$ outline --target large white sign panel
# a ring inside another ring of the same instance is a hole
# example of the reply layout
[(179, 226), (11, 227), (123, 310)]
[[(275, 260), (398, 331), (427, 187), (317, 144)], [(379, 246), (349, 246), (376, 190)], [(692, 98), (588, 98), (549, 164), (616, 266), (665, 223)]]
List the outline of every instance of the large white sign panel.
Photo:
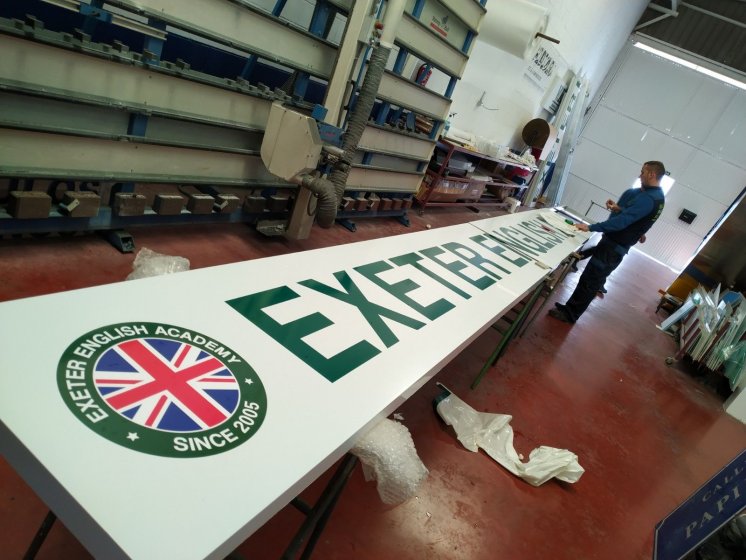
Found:
[(9, 302), (0, 305), (0, 450), (91, 552), (101, 558), (223, 558), (341, 456), (368, 424), (391, 412), (509, 308), (581, 242), (538, 219), (545, 211), (533, 211), (486, 221), (165, 276)]

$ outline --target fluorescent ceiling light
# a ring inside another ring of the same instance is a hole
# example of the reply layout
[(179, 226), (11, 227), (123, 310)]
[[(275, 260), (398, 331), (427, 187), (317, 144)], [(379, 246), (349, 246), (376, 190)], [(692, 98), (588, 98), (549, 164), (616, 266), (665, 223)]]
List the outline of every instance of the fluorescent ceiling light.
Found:
[(702, 66), (696, 64), (639, 42), (635, 42), (634, 46), (640, 49), (651, 53), (703, 74), (746, 91), (746, 83), (711, 70)]

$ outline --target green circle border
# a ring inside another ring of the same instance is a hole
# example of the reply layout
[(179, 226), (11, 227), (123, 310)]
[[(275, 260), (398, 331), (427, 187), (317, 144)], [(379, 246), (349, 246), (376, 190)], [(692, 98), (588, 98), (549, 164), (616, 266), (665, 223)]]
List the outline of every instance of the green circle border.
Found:
[[(112, 442), (132, 450), (158, 456), (178, 458), (194, 458), (214, 455), (234, 449), (252, 437), (261, 427), (267, 412), (267, 398), (265, 389), (258, 375), (245, 359), (230, 348), (197, 331), (163, 323), (137, 322), (127, 322), (103, 326), (78, 337), (63, 353), (58, 364), (57, 382), (61, 397), (72, 413), (91, 430)], [(158, 326), (167, 329), (178, 329), (180, 333), (189, 332), (192, 338), (198, 335), (218, 345), (240, 359), (241, 363), (225, 364), (239, 383), (240, 398), (237, 408), (231, 416), (214, 428), (197, 432), (169, 432), (145, 427), (124, 417), (107, 405), (93, 384), (93, 367), (103, 353), (116, 344), (130, 340), (144, 338), (159, 338), (192, 344), (225, 363), (225, 359), (203, 345), (162, 334), (154, 334)], [(73, 352), (94, 335), (123, 328), (145, 327), (148, 334), (124, 335), (91, 351), (91, 356), (85, 357)], [(197, 438), (201, 441), (225, 442), (222, 446), (212, 445), (210, 449), (192, 449), (188, 439), (184, 444), (190, 448), (183, 451), (177, 451), (175, 438)], [(255, 403), (259, 412), (250, 428), (244, 425), (236, 426), (247, 403)], [(85, 362), (84, 366), (69, 368), (71, 361), (76, 361), (75, 367)], [(127, 439), (131, 433), (137, 434), (137, 439)], [(107, 412), (106, 417), (98, 418), (102, 411)], [(229, 430), (231, 442), (226, 435), (225, 430)], [(241, 426), (248, 429), (247, 433), (242, 432)], [(68, 378), (68, 371), (72, 372), (73, 377)]]

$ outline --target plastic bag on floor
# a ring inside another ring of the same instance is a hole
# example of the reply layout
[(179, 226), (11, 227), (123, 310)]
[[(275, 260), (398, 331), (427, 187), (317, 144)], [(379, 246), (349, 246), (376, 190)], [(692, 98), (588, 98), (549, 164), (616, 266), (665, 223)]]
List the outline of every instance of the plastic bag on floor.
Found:
[(437, 412), (446, 423), (454, 428), (458, 439), (468, 450), (475, 452), (481, 447), (488, 455), (513, 474), (522, 478), (534, 486), (538, 486), (554, 477), (565, 482), (575, 483), (585, 471), (580, 465), (576, 454), (566, 450), (543, 446), (536, 448), (530, 453), (528, 462), (524, 464), (513, 446), (513, 432), (510, 422), (513, 416), (500, 414), (478, 412), (446, 389), (448, 393), (436, 406)]
[(428, 475), (428, 470), (418, 456), (411, 436), (407, 428), (400, 423), (389, 419), (384, 419), (358, 439), (351, 451), (355, 455), (361, 460), (366, 481), (378, 480), (377, 490), (382, 501), (387, 504), (400, 504), (415, 495), (420, 485)]
[(146, 248), (142, 248), (137, 254), (133, 263), (133, 271), (127, 276), (126, 280), (131, 280), (186, 271), (190, 270), (190, 263), (188, 259), (182, 257), (165, 255), (158, 253)]

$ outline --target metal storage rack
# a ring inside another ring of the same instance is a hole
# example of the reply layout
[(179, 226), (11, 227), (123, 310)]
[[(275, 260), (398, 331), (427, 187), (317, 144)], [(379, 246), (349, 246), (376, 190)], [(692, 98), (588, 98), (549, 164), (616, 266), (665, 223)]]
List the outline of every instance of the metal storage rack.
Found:
[[(267, 172), (259, 153), (272, 101), (279, 101), (332, 127), (344, 128), (346, 111), (355, 105), (373, 24), (389, 4), (372, 0), (315, 0), (293, 4), (281, 0), (29, 0), (0, 7), (0, 132), (5, 140), (0, 147), (0, 200), (10, 191), (45, 191), (53, 196), (51, 210), (38, 216), (17, 218), (0, 205), (0, 235), (33, 232), (104, 230), (158, 223), (248, 221), (288, 215), (298, 187)], [(412, 0), (397, 27), (394, 51), (376, 96), (377, 100), (347, 181), (346, 197), (354, 203), (340, 209), (340, 220), (354, 216), (399, 215), (405, 217), (449, 111), (454, 87), (463, 73), (485, 8), (486, 0)], [(164, 186), (170, 194), (185, 188), (208, 196), (226, 192), (254, 198), (253, 203), (227, 212), (207, 211), (200, 215), (186, 209), (175, 215), (163, 215), (149, 207), (136, 220), (112, 212), (112, 194), (134, 192), (142, 186)], [(76, 218), (58, 204), (64, 191), (94, 191), (100, 196), (100, 211)], [(405, 71), (414, 59), (447, 77), (442, 92)], [(424, 119), (432, 125), (427, 133), (415, 125)], [(439, 31), (435, 22), (449, 23)]]
[[(536, 168), (510, 159), (494, 157), (468, 149), (443, 139), (437, 142), (436, 149), (416, 198), (421, 213), (429, 206), (443, 206), (466, 205), (471, 207), (504, 205), (503, 199), (506, 193), (514, 197), (519, 198), (527, 186), (518, 184), (504, 177), (496, 171), (511, 166), (534, 172)], [(479, 170), (479, 175), (469, 177), (469, 173)]]
[[(348, 179), (346, 208), (338, 215), (343, 218), (383, 215), (401, 212), (401, 222), (408, 224), (406, 213), (421, 182), (450, 110), (453, 92), (465, 69), (480, 24), (486, 12), (486, 0), (415, 0), (408, 3), (403, 17), (398, 26), (394, 52), (381, 82), (370, 120), (360, 140), (357, 160), (353, 165)], [(434, 70), (446, 77), (447, 83), (441, 92), (427, 85), (423, 76), (404, 75), (414, 59), (427, 70)], [(449, 22), (444, 30), (438, 22)], [(368, 213), (360, 212), (367, 205)], [(422, 125), (427, 122), (429, 130)]]

